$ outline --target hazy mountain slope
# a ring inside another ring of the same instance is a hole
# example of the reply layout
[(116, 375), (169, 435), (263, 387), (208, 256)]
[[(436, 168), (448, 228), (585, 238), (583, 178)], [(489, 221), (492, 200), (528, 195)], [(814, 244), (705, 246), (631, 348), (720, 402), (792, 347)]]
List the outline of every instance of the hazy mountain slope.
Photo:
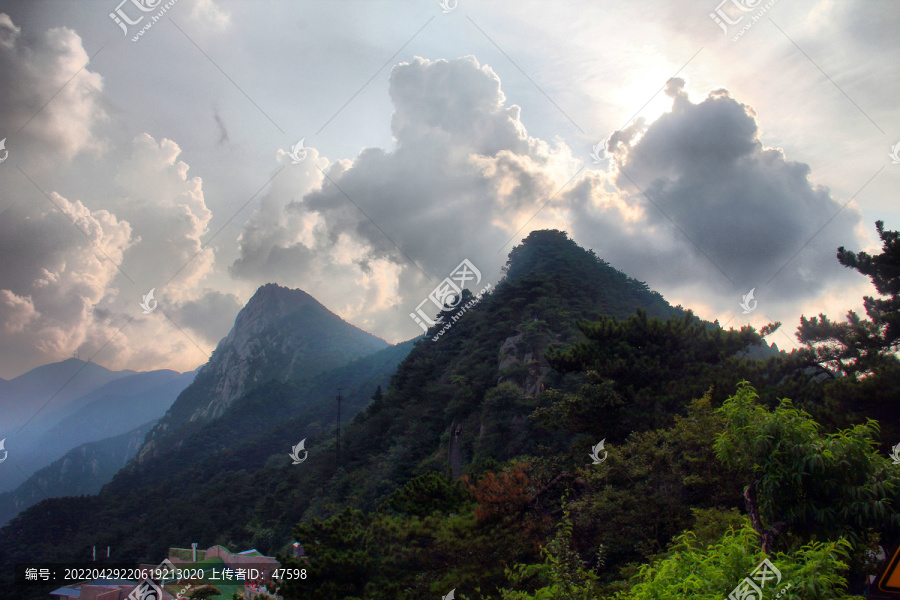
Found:
[[(147, 421), (159, 418), (189, 380), (175, 371), (164, 370), (139, 373), (129, 370), (115, 372), (90, 362), (69, 359), (64, 361), (38, 367), (0, 386), (0, 439), (4, 439), (8, 455), (4, 477), (0, 478), (0, 492), (12, 490), (32, 474), (80, 444), (101, 439), (130, 430)], [(83, 420), (67, 425), (68, 420), (79, 411), (104, 398), (108, 407), (118, 405), (119, 409), (109, 412), (104, 425), (96, 427)], [(173, 383), (172, 389), (160, 389), (157, 395), (129, 400), (133, 395), (146, 392), (150, 387)], [(126, 416), (132, 409), (136, 412), (132, 419)], [(149, 399), (151, 406), (140, 412)], [(121, 417), (121, 423), (113, 425)]]
[(133, 375), (134, 371), (112, 371), (93, 363), (72, 358), (60, 362), (43, 365), (5, 382), (0, 388), (0, 406), (4, 407), (0, 415), (0, 430), (7, 434), (30, 419), (34, 422), (54, 422), (64, 411), (72, 401), (114, 380)]
[(209, 362), (200, 369), (193, 383), (181, 393), (176, 401), (152, 432), (138, 456), (140, 462), (178, 445), (201, 423), (221, 416), (234, 401), (255, 387), (272, 380), (283, 381), (298, 380), (344, 364), (387, 347), (388, 343), (342, 320), (305, 292), (267, 283), (260, 287), (244, 308), (239, 313), (229, 334), (220, 341)]
[[(162, 553), (176, 540), (188, 539), (266, 548), (287, 536), (295, 515), (286, 509), (281, 523), (252, 531), (248, 530), (256, 502), (266, 503), (274, 486), (290, 485), (289, 480), (281, 481), (280, 466), (291, 461), (288, 457), (291, 447), (306, 436), (310, 456), (319, 456), (333, 470), (333, 424), (336, 387), (343, 387), (345, 421), (368, 404), (376, 387), (386, 388), (393, 373), (415, 343), (411, 340), (362, 358), (340, 368), (315, 375), (300, 384), (269, 381), (235, 402), (219, 420), (206, 422), (179, 448), (140, 464), (132, 462), (102, 489), (99, 496), (48, 500), (23, 512), (0, 531), (0, 542), (10, 540), (9, 554), (0, 554), (0, 581), (5, 556), (40, 556), (62, 560), (64, 556), (79, 556), (85, 541), (117, 548), (116, 560), (139, 560)], [(287, 502), (298, 489), (290, 493), (276, 492)], [(30, 539), (31, 549), (22, 548), (23, 535)], [(58, 527), (57, 517), (65, 520), (66, 526)]]
[(0, 494), (0, 527), (23, 510), (44, 499), (97, 493), (135, 454), (155, 421), (151, 421), (129, 431), (106, 439), (83, 444), (66, 453), (63, 457), (38, 471), (13, 491)]
[(60, 421), (37, 439), (32, 452), (46, 462), (57, 459), (69, 450), (82, 444), (122, 434), (150, 421), (156, 422), (169, 409), (180, 392), (190, 384), (196, 375), (194, 371), (181, 374), (174, 371), (162, 370), (136, 374), (110, 383), (89, 394), (90, 403), (86, 404)]
[[(386, 388), (392, 375), (415, 345), (411, 340), (356, 360), (349, 364), (296, 382), (284, 383), (272, 381), (253, 390), (232, 404), (223, 416), (214, 421), (202, 423), (179, 447), (143, 463), (133, 463), (116, 476), (105, 491), (112, 497), (136, 488), (161, 486), (172, 488), (174, 494), (207, 494), (204, 487), (215, 472), (226, 478), (228, 473), (244, 470), (250, 473), (263, 469), (268, 459), (273, 456), (286, 460), (292, 446), (306, 437), (306, 448), (312, 453), (321, 452), (322, 444), (332, 443), (336, 421), (336, 399), (338, 387), (342, 388), (342, 422), (348, 422), (371, 402), (370, 398), (377, 387)], [(199, 481), (190, 474), (203, 472), (206, 476)]]

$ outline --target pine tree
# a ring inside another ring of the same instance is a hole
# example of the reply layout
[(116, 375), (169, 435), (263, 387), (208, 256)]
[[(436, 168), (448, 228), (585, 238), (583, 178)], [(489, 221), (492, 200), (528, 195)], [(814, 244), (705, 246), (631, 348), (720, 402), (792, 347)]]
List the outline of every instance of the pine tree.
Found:
[(841, 246), (837, 252), (837, 259), (843, 265), (869, 277), (880, 295), (887, 298), (864, 297), (864, 306), (869, 319), (863, 319), (852, 310), (848, 312), (846, 323), (833, 322), (824, 314), (808, 319), (802, 317), (797, 337), (806, 347), (807, 361), (850, 376), (865, 375), (883, 370), (896, 368), (898, 364), (896, 353), (900, 347), (900, 231), (885, 231), (883, 221), (876, 221), (876, 228), (883, 245), (882, 254), (870, 255), (865, 252), (852, 253)]

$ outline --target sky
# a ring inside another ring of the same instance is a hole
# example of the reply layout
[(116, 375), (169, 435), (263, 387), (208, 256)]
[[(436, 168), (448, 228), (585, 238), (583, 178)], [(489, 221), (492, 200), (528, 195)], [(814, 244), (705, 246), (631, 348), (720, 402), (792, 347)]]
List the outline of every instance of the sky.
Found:
[(900, 229), (900, 147), (899, 4), (894, 1), (744, 0), (561, 1), (387, 0), (122, 0), (56, 1), (8, 0), (0, 5), (0, 316), (0, 377), (11, 378), (37, 366), (75, 356), (114, 369), (187, 371), (203, 364), (258, 287), (269, 282), (305, 290), (347, 321), (395, 344), (423, 332), (409, 314), (466, 259), (482, 274), (473, 291), (498, 281), (509, 251), (535, 229), (559, 228), (614, 266), (702, 317), (730, 327), (784, 323), (768, 340), (789, 351), (800, 315), (841, 317), (874, 290), (867, 279), (835, 261), (837, 247), (878, 252), (875, 220)]

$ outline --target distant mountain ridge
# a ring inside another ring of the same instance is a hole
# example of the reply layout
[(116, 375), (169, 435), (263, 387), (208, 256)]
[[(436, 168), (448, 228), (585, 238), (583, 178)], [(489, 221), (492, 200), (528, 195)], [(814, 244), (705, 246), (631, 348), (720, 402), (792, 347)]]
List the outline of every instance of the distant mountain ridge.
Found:
[(0, 527), (27, 508), (46, 498), (95, 494), (133, 457), (143, 442), (145, 436), (155, 423), (155, 419), (125, 433), (101, 440), (83, 444), (69, 451), (61, 458), (36, 472), (13, 491), (0, 494)]
[(5, 471), (0, 481), (0, 492), (13, 490), (31, 475), (79, 445), (127, 432), (149, 421), (159, 419), (170, 406), (180, 391), (192, 381), (195, 372), (182, 374), (169, 370), (138, 372), (130, 370), (112, 371), (94, 363), (71, 358), (63, 361), (41, 366), (0, 385), (0, 439), (4, 439), (9, 458), (4, 462)]
[(269, 283), (260, 287), (237, 316), (233, 328), (219, 343), (209, 361), (200, 369), (194, 382), (180, 394), (171, 408), (149, 435), (137, 458), (139, 463), (177, 445), (202, 423), (220, 417), (232, 403), (256, 387), (272, 380), (284, 382), (306, 378), (389, 347), (387, 342), (348, 323), (330, 311), (306, 292)]
[(86, 395), (90, 401), (71, 413), (64, 414), (60, 421), (40, 436), (33, 445), (34, 451), (46, 457), (47, 462), (57, 459), (69, 450), (85, 443), (96, 441), (124, 433), (151, 421), (156, 422), (171, 406), (178, 394), (192, 382), (196, 375), (196, 370), (180, 374), (169, 369), (140, 373), (111, 382)]
[(131, 370), (121, 371), (112, 371), (94, 363), (71, 358), (62, 361), (37, 367), (0, 385), (0, 406), (4, 407), (0, 415), (0, 432), (7, 433), (23, 425), (29, 420), (41, 422), (52, 421), (74, 400), (109, 382), (137, 373)]

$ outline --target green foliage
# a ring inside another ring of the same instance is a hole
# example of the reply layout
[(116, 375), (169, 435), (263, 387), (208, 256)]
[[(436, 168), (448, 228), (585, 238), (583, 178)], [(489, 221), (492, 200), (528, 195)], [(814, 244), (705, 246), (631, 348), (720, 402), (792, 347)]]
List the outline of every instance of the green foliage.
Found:
[(757, 494), (762, 530), (782, 521), (789, 532), (805, 540), (816, 538), (834, 540), (845, 536), (857, 550), (861, 533), (887, 526), (896, 531), (900, 521), (897, 492), (900, 481), (900, 469), (878, 453), (874, 439), (878, 431), (877, 423), (870, 421), (833, 434), (819, 434), (819, 425), (805, 412), (795, 408), (790, 400), (784, 399), (773, 412), (756, 403), (757, 392), (746, 382), (742, 382), (735, 393), (718, 411), (726, 420), (725, 430), (716, 436), (715, 449), (717, 457), (730, 467), (740, 471)]
[(864, 297), (863, 302), (868, 318), (863, 319), (853, 311), (848, 312), (846, 322), (833, 322), (824, 314), (808, 319), (802, 317), (797, 336), (800, 341), (806, 345), (806, 354), (810, 361), (852, 376), (871, 374), (890, 367), (896, 368), (898, 361), (896, 353), (900, 348), (900, 231), (885, 231), (883, 221), (876, 221), (876, 228), (883, 245), (881, 254), (871, 255), (865, 252), (852, 253), (843, 247), (838, 248), (837, 258), (840, 263), (870, 278), (878, 293), (885, 298)]
[(608, 377), (628, 387), (642, 384), (648, 373), (660, 373), (664, 382), (692, 374), (684, 368), (707, 362), (718, 363), (750, 344), (759, 342), (759, 336), (749, 329), (736, 332), (708, 326), (698, 319), (689, 311), (682, 316), (664, 320), (649, 317), (646, 311), (640, 309), (624, 321), (604, 315), (595, 321), (579, 323), (579, 327), (589, 341), (577, 345), (565, 353), (551, 352), (548, 357), (559, 370), (567, 371), (594, 368), (601, 377)]
[(547, 428), (582, 433), (602, 433), (610, 438), (623, 437), (630, 431), (619, 422), (620, 410), (626, 403), (612, 380), (603, 380), (593, 371), (588, 371), (587, 376), (588, 383), (582, 384), (576, 393), (550, 389), (544, 394), (542, 405), (535, 410), (532, 416), (542, 425)]
[(363, 598), (375, 600), (391, 600), (398, 597), (426, 600), (455, 588), (495, 590), (505, 581), (503, 561), (532, 558), (528, 539), (523, 538), (515, 522), (479, 523), (470, 506), (447, 506), (460, 513), (435, 511), (421, 517), (427, 511), (415, 505), (414, 497), (438, 481), (428, 477), (418, 479), (416, 484), (404, 486), (404, 492), (390, 498), (386, 504), (409, 508), (414, 514), (382, 510), (370, 515), (347, 509), (331, 518), (298, 524), (294, 530), (295, 539), (303, 540), (309, 556), (309, 563), (299, 563), (295, 558), (281, 557), (286, 566), (308, 567), (310, 576), (303, 582), (285, 582), (281, 591), (286, 599), (313, 597), (326, 599)]
[(282, 593), (287, 597), (295, 597), (315, 590), (315, 595), (325, 598), (357, 597), (361, 595), (367, 583), (375, 573), (374, 568), (379, 555), (370, 552), (368, 530), (372, 518), (360, 511), (346, 508), (332, 518), (324, 520), (313, 519), (309, 522), (296, 524), (293, 532), (295, 539), (302, 541), (310, 557), (308, 568), (308, 579), (301, 581), (284, 581)]
[(424, 517), (436, 512), (453, 512), (462, 508), (468, 503), (472, 502), (472, 498), (468, 490), (457, 482), (449, 481), (446, 475), (430, 472), (414, 478), (392, 493), (379, 509), (414, 516)]
[(550, 364), (561, 372), (584, 371), (589, 373), (588, 383), (599, 387), (585, 388), (583, 400), (579, 403), (566, 398), (566, 403), (538, 415), (559, 423), (584, 421), (583, 417), (603, 411), (602, 424), (612, 423), (621, 431), (639, 430), (666, 425), (672, 413), (681, 409), (685, 399), (702, 395), (712, 383), (734, 384), (729, 379), (738, 371), (752, 372), (760, 361), (741, 361), (734, 356), (748, 346), (761, 343), (762, 339), (752, 328), (727, 331), (700, 321), (689, 311), (680, 317), (672, 317), (665, 321), (650, 317), (646, 311), (640, 309), (624, 321), (607, 315), (593, 322), (579, 322), (579, 328), (587, 339), (565, 350), (553, 348), (546, 354)]
[[(722, 600), (767, 557), (758, 547), (755, 530), (745, 522), (741, 528), (729, 530), (717, 543), (706, 545), (700, 543), (692, 532), (688, 531), (677, 538), (665, 557), (651, 565), (643, 565), (631, 589), (616, 596), (617, 600)], [(846, 580), (841, 572), (847, 568), (848, 544), (841, 540), (831, 542), (811, 542), (792, 554), (779, 554), (769, 559), (783, 576), (775, 590), (790, 585), (790, 589), (780, 597), (790, 600), (837, 600), (851, 597), (845, 592)], [(769, 581), (764, 591), (768, 593), (768, 587), (775, 582)]]
[[(233, 404), (219, 420), (186, 432), (181, 448), (121, 473), (100, 497), (56, 499), (33, 507), (0, 533), (0, 547), (15, 560), (83, 560), (85, 547), (110, 544), (127, 560), (158, 560), (168, 546), (195, 541), (274, 553), (296, 539), (304, 544), (309, 562), (279, 554), (283, 566), (308, 569), (308, 579), (284, 583), (284, 599), (358, 600), (435, 599), (456, 588), (458, 598), (519, 600), (569, 598), (722, 598), (765, 557), (758, 540), (760, 531), (776, 536), (784, 554), (770, 554), (792, 587), (782, 598), (842, 598), (845, 577), (859, 579), (862, 548), (897, 526), (897, 469), (875, 454), (875, 424), (858, 422), (893, 402), (900, 391), (900, 371), (885, 361), (873, 375), (856, 380), (813, 368), (799, 356), (748, 360), (743, 350), (762, 341), (754, 330), (726, 331), (667, 304), (661, 297), (578, 246), (562, 231), (534, 232), (512, 250), (503, 281), (438, 340), (419, 339), (388, 381), (388, 375), (409, 348), (400, 347), (302, 382), (264, 383)], [(344, 427), (341, 470), (334, 461), (334, 388), (345, 387), (345, 413), (356, 416)], [(464, 478), (457, 483), (446, 478), (449, 442), (459, 426)], [(737, 513), (747, 483), (761, 506), (758, 528)], [(302, 466), (291, 465), (286, 451), (304, 437), (311, 454)], [(589, 448), (605, 437), (609, 456), (601, 465), (590, 465)], [(842, 422), (840, 434), (822, 436), (813, 418), (833, 429)], [(11, 571), (9, 559), (0, 556), (0, 576)], [(794, 397), (798, 407), (775, 399)]]
[(585, 479), (587, 489), (567, 505), (581, 534), (583, 555), (597, 552), (598, 542), (603, 544), (608, 570), (604, 577), (608, 579), (628, 562), (641, 561), (665, 548), (673, 537), (690, 525), (693, 509), (737, 506), (742, 489), (733, 472), (717, 463), (713, 450), (714, 435), (724, 429), (724, 421), (711, 407), (709, 395), (691, 402), (687, 417), (678, 417), (668, 429), (634, 433), (620, 444), (607, 440), (608, 459), (597, 467), (588, 463), (589, 439), (575, 447), (575, 457), (582, 463), (578, 473)]
[(505, 381), (486, 392), (479, 417), (480, 430), (478, 438), (474, 446), (474, 457), (476, 461), (483, 456), (499, 459), (509, 459), (521, 454), (531, 453), (534, 441), (534, 433), (528, 421), (528, 417), (533, 411), (536, 405), (534, 399), (525, 397), (523, 388), (509, 381)]
[[(510, 589), (501, 590), (501, 600), (593, 600), (599, 591), (597, 576), (589, 570), (573, 545), (573, 523), (567, 511), (557, 526), (556, 534), (548, 544), (540, 550), (544, 558), (542, 563), (530, 565), (517, 565), (506, 571), (511, 583), (518, 588), (527, 587), (536, 587), (533, 592), (528, 592)], [(602, 553), (598, 553), (598, 559), (602, 560)]]

